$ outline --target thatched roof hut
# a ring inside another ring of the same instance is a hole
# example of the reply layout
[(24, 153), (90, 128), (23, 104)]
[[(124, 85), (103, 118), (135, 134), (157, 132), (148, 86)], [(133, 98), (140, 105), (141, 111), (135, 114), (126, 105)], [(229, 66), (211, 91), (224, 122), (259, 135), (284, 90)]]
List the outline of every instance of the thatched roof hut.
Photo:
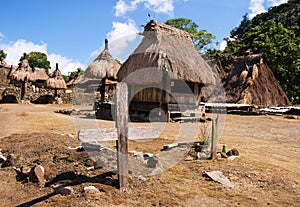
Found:
[(118, 71), (120, 69), (120, 65), (112, 56), (109, 50), (108, 45), (108, 41), (109, 40), (105, 39), (105, 47), (103, 51), (100, 54), (87, 68), (84, 73), (84, 76), (88, 78), (97, 79), (105, 79), (116, 80)]
[(109, 40), (105, 39), (105, 47), (103, 50), (95, 60), (88, 66), (83, 75), (79, 76), (78, 77), (75, 82), (75, 85), (83, 85), (84, 87), (88, 87), (93, 86), (98, 87), (101, 79), (101, 83), (100, 90), (101, 96), (101, 100), (102, 104), (104, 102), (105, 94), (105, 85), (106, 79), (114, 81), (118, 80), (117, 79), (117, 74), (121, 66), (112, 56), (109, 50), (108, 45), (108, 41)]
[(58, 63), (56, 63), (56, 68), (52, 73), (51, 75), (50, 73), (50, 77), (46, 82), (46, 87), (50, 89), (65, 89), (67, 88), (66, 83), (62, 76), (61, 72), (58, 67)]
[(285, 105), (289, 104), (288, 98), (276, 79), (273, 73), (266, 63), (266, 54), (252, 54), (248, 52), (245, 57), (240, 57), (235, 60), (234, 65), (232, 69), (229, 73), (224, 81), (224, 85), (226, 93), (226, 99), (228, 103), (250, 104), (262, 106), (270, 106)]
[[(41, 81), (45, 81), (50, 77), (46, 74), (45, 69), (41, 68), (31, 68), (27, 59), (23, 59), (21, 63), (19, 63), (19, 65), (15, 70), (12, 66), (12, 70), (10, 74), (10, 79), (14, 81), (21, 81), (19, 82), (27, 81), (32, 82)], [(26, 57), (26, 55), (24, 52), (24, 57)]]
[(28, 60), (26, 58), (26, 53), (24, 53), (24, 58), (21, 62), (17, 68), (13, 67), (12, 65), (11, 70), (9, 77), (12, 82), (21, 82), (21, 99), (23, 100), (25, 94), (26, 88), (26, 82), (42, 82), (44, 83), (49, 77), (46, 73), (44, 69), (40, 68), (36, 68), (32, 69), (29, 64)]
[[(192, 35), (187, 32), (159, 22), (152, 20), (144, 27), (144, 31), (142, 34), (144, 37), (141, 42), (135, 50), (123, 64), (118, 73), (118, 81), (124, 81), (129, 85), (130, 97), (134, 101), (142, 103), (148, 102), (157, 103), (176, 103), (180, 102), (184, 104), (198, 105), (201, 100), (207, 100), (210, 95), (208, 90), (204, 93), (204, 86), (209, 87), (209, 86), (218, 84), (219, 80), (218, 74), (212, 70), (211, 66), (207, 63), (195, 49)], [(189, 96), (186, 92), (188, 90), (181, 90), (187, 85), (190, 91), (194, 97)], [(143, 90), (138, 86), (145, 86)], [(177, 100), (173, 99), (176, 94)]]
[[(133, 73), (141, 69), (150, 68), (155, 68), (161, 71), (162, 67), (166, 67), (170, 73), (172, 79), (181, 79), (188, 82), (207, 84), (215, 82), (212, 77), (209, 76), (213, 74), (210, 67), (197, 51), (194, 49), (193, 38), (191, 34), (187, 32), (159, 22), (152, 20), (144, 27), (144, 33), (143, 31), (144, 38), (140, 44), (124, 63), (118, 73), (118, 81), (121, 81), (131, 73), (132, 78)], [(145, 76), (149, 82), (156, 82), (162, 77), (153, 76), (153, 74), (148, 74), (145, 70)], [(151, 70), (148, 71), (151, 73)]]

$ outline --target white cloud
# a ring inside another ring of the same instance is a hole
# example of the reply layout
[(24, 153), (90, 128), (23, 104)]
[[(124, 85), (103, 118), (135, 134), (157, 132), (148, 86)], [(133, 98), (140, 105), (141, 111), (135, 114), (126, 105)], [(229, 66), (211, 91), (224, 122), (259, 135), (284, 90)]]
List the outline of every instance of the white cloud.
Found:
[(220, 48), (219, 49), (223, 51), (226, 47), (227, 45), (227, 43), (224, 39), (220, 44)]
[(250, 18), (252, 18), (258, 14), (265, 12), (266, 12), (266, 8), (265, 7), (267, 7), (267, 8), (277, 6), (283, 3), (285, 3), (289, 0), (250, 0), (249, 10), (252, 12), (249, 15)]
[(0, 32), (0, 39), (4, 38), (5, 37), (3, 33)]
[[(136, 10), (138, 5), (140, 4), (144, 4), (142, 5), (149, 10), (154, 12), (157, 13), (167, 14), (171, 16), (173, 15), (174, 7), (174, 0), (130, 0), (127, 4), (126, 0), (119, 0), (116, 4), (115, 9), (115, 15), (118, 16), (122, 16), (126, 14), (128, 12)], [(186, 2), (188, 0), (183, 0), (183, 2)]]
[(283, 3), (287, 3), (288, 0), (267, 0), (268, 4), (268, 6), (274, 7), (272, 6), (277, 6)]
[(67, 75), (71, 72), (75, 71), (76, 69), (80, 67), (83, 69), (85, 69), (85, 66), (83, 65), (78, 61), (76, 61), (72, 59), (62, 56), (58, 54), (53, 54), (53, 53), (48, 55), (48, 60), (49, 60), (51, 64), (51, 68), (53, 69), (55, 68), (55, 64), (58, 63), (59, 65), (59, 69), (61, 70), (62, 74)]
[(249, 9), (251, 12), (249, 15), (250, 18), (252, 18), (258, 14), (265, 12), (266, 12), (265, 8), (264, 7), (264, 1), (266, 0), (250, 0), (250, 4)]
[(134, 21), (132, 20), (127, 20), (129, 21), (124, 23), (120, 22), (113, 22), (112, 25), (112, 31), (107, 34), (107, 37), (109, 41), (109, 48), (112, 55), (120, 60), (124, 59), (124, 54), (128, 55), (128, 48), (133, 48), (129, 46), (137, 39), (137, 34), (139, 31)]
[[(79, 67), (85, 68), (84, 67), (80, 62), (79, 62), (60, 55), (58, 54), (48, 54), (47, 49), (47, 44), (42, 42), (41, 44), (36, 44), (32, 42), (29, 42), (23, 39), (20, 39), (14, 42), (10, 42), (6, 43), (6, 42), (0, 40), (0, 48), (7, 54), (6, 61), (9, 65), (18, 65), (20, 57), (25, 53), (29, 53), (32, 51), (36, 51), (41, 52), (46, 54), (51, 65), (51, 68), (55, 68), (55, 64), (58, 63), (62, 73), (66, 75), (70, 72), (74, 71)], [(2, 33), (1, 34), (4, 36)]]

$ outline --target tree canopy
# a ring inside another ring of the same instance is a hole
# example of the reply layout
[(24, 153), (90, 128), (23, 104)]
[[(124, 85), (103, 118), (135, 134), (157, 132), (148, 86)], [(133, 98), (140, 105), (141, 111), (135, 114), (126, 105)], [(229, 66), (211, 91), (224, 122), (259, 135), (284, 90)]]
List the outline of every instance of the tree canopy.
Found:
[(165, 22), (165, 24), (169, 25), (174, 27), (188, 32), (193, 36), (195, 47), (199, 52), (201, 51), (205, 51), (207, 46), (212, 43), (213, 39), (216, 38), (213, 34), (210, 33), (205, 30), (198, 30), (198, 24), (189, 19), (185, 18), (173, 18), (175, 19), (170, 19)]
[(69, 73), (71, 74), (67, 75), (63, 75), (63, 77), (65, 81), (66, 82), (71, 81), (69, 80), (75, 79), (85, 71), (80, 67), (76, 69), (77, 70)]
[(4, 51), (0, 49), (0, 61), (3, 57), (5, 59), (7, 55)]
[[(51, 68), (50, 63), (47, 59), (47, 55), (45, 53), (33, 51), (26, 55), (26, 57), (27, 59), (31, 68), (37, 67), (40, 68), (44, 68), (47, 74), (49, 74), (49, 69)], [(24, 58), (24, 56), (23, 55), (20, 59), (21, 62)]]
[(220, 60), (225, 70), (229, 71), (232, 66), (233, 60), (236, 56), (244, 56), (247, 49), (252, 49), (253, 53), (264, 53), (268, 56), (268, 61), (267, 63), (272, 70), (275, 76), (293, 104), (300, 104), (300, 35), (300, 18), (299, 14), (300, 10), (300, 5), (299, 1), (290, 0), (286, 3), (270, 9), (268, 12), (257, 15), (251, 20), (245, 15), (239, 26), (231, 31), (230, 38), (226, 38), (227, 46), (224, 51), (216, 50), (209, 50), (207, 54), (209, 57)]

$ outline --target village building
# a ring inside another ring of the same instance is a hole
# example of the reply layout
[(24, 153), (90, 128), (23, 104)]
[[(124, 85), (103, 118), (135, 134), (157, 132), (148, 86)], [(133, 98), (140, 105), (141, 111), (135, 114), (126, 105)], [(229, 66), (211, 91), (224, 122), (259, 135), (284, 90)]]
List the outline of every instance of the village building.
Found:
[(142, 41), (135, 50), (123, 64), (120, 69), (117, 75), (119, 82), (126, 82), (128, 85), (130, 105), (129, 107), (131, 115), (142, 112), (147, 116), (154, 109), (160, 109), (165, 113), (173, 111), (197, 110), (199, 106), (200, 102), (207, 101), (212, 98), (211, 88), (220, 84), (218, 73), (214, 71), (212, 67), (207, 63), (195, 49), (193, 39), (190, 33), (156, 21), (152, 19), (144, 28), (143, 37)]
[(226, 94), (226, 102), (229, 103), (241, 104), (245, 104), (268, 107), (269, 106), (284, 106), (289, 104), (288, 98), (284, 91), (279, 84), (274, 75), (272, 71), (266, 63), (266, 54), (252, 54), (250, 50), (248, 50), (246, 56), (236, 58), (234, 62), (232, 70), (228, 74), (224, 79), (224, 82), (223, 82)]

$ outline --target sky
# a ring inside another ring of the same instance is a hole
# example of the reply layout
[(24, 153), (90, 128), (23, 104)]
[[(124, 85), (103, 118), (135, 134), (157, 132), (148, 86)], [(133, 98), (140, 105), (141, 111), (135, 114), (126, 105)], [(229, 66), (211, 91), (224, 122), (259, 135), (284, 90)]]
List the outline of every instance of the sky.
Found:
[(265, 12), (271, 7), (287, 2), (287, 0), (83, 0), (12, 0), (1, 2), (1, 8), (0, 17), (1, 21), (0, 28), (0, 48), (7, 54), (6, 62), (11, 65), (17, 65), (21, 56), (25, 52), (38, 51), (47, 54), (52, 70), (57, 62), (62, 73), (66, 75), (80, 67), (84, 69), (90, 64), (103, 49), (105, 39), (109, 39), (109, 45), (110, 51), (114, 58), (124, 61), (135, 48), (139, 42), (140, 36), (138, 33), (143, 31), (143, 27), (150, 19), (154, 19), (160, 22), (164, 22), (169, 19), (182, 17), (190, 19), (199, 25), (199, 29), (208, 31), (217, 37), (214, 41), (213, 47), (220, 49), (225, 48), (224, 39), (230, 35), (230, 31), (239, 25), (243, 16), (247, 13), (250, 19), (260, 13)]

